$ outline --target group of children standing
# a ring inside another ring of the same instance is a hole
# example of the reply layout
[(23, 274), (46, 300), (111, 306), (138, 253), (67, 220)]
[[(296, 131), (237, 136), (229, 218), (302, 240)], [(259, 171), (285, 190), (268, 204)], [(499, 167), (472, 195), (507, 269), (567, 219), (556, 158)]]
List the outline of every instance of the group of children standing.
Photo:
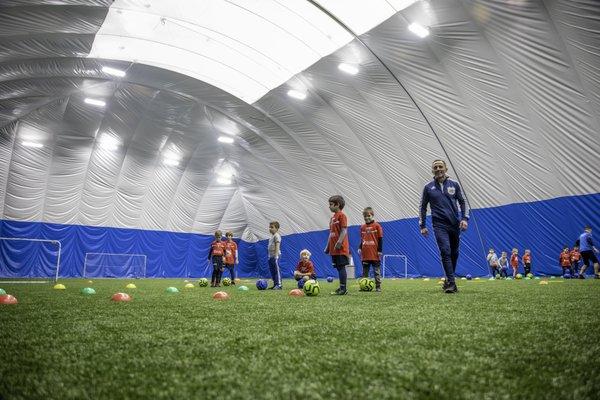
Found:
[(218, 229), (215, 233), (215, 239), (211, 244), (208, 256), (208, 260), (212, 262), (213, 266), (213, 270), (211, 280), (211, 287), (220, 287), (223, 273), (225, 268), (228, 268), (231, 278), (231, 283), (235, 286), (235, 265), (239, 263), (237, 245), (233, 240), (233, 232), (226, 232), (226, 241), (222, 242), (222, 232)]
[[(586, 226), (583, 232), (572, 249), (564, 245), (562, 252), (559, 254), (558, 263), (562, 270), (563, 275), (568, 273), (572, 277), (585, 278), (585, 271), (590, 263), (593, 265), (595, 278), (600, 278), (600, 267), (596, 254), (598, 252), (593, 243), (591, 234), (592, 230), (590, 226)], [(521, 262), (524, 268), (525, 275), (531, 274), (531, 268), (532, 258), (530, 249), (526, 249), (523, 256), (519, 261), (518, 249), (513, 248), (510, 258), (507, 257), (507, 252), (502, 252), (500, 258), (498, 258), (493, 248), (490, 248), (487, 258), (488, 264), (491, 270), (492, 276), (497, 276), (505, 278), (508, 276), (509, 266), (512, 268), (512, 275), (514, 279), (517, 275), (520, 263)], [(580, 267), (579, 263), (581, 259), (582, 263)]]
[[(339, 288), (331, 294), (340, 295), (347, 295), (347, 276), (346, 267), (350, 262), (350, 249), (348, 237), (348, 224), (347, 217), (343, 211), (346, 202), (342, 196), (336, 195), (329, 198), (329, 209), (333, 214), (329, 222), (329, 236), (324, 252), (331, 256), (332, 266), (337, 270), (340, 284)], [(376, 291), (381, 292), (381, 260), (383, 237), (383, 230), (380, 224), (374, 220), (374, 210), (370, 207), (363, 209), (363, 215), (365, 222), (361, 227), (361, 240), (358, 251), (361, 257), (363, 271), (362, 272), (363, 277), (368, 277), (370, 268), (374, 269)], [(270, 289), (282, 289), (281, 276), (278, 261), (281, 254), (280, 248), (281, 242), (281, 237), (279, 233), (279, 224), (276, 220), (268, 224), (271, 235), (268, 246), (269, 258), (269, 266), (274, 285)], [(314, 265), (310, 260), (311, 254), (310, 250), (305, 249), (300, 252), (300, 259), (294, 272), (294, 279), (301, 280), (316, 279)]]
[[(592, 264), (594, 273), (594, 278), (600, 279), (600, 265), (597, 256), (598, 250), (594, 245), (592, 238), (592, 229), (589, 225), (584, 227), (584, 231), (578, 238), (572, 250), (569, 250), (569, 246), (565, 246), (559, 256), (559, 264), (563, 270), (563, 276), (568, 271), (572, 278), (576, 276), (580, 279), (585, 279), (585, 272), (591, 263)], [(580, 269), (578, 270), (580, 260), (582, 261)]]
[(526, 276), (531, 273), (532, 267), (532, 257), (530, 249), (526, 249), (522, 258), (519, 260), (519, 253), (517, 248), (513, 248), (509, 259), (506, 251), (501, 252), (500, 259), (496, 254), (494, 249), (490, 248), (488, 253), (487, 260), (489, 266), (493, 277), (498, 276), (504, 278), (508, 277), (509, 269), (509, 265), (512, 270), (512, 277), (516, 279), (520, 264), (522, 264), (524, 268), (524, 273)]
[(581, 256), (579, 250), (579, 246), (574, 246), (571, 251), (568, 246), (564, 246), (563, 250), (559, 255), (559, 264), (563, 271), (563, 275), (569, 272), (569, 276), (575, 276), (576, 271), (578, 274), (578, 267)]

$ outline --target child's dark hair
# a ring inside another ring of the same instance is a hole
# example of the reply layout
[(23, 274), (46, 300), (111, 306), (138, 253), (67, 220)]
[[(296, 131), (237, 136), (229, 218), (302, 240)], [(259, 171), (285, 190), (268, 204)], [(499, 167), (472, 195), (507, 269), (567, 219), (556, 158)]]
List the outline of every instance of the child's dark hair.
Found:
[(279, 222), (277, 221), (271, 221), (269, 224), (269, 226), (273, 226), (277, 229), (279, 230), (280, 226)]
[(233, 237), (233, 232), (229, 231), (227, 232), (226, 232), (225, 236), (228, 237)]
[(334, 195), (329, 198), (328, 201), (330, 203), (336, 204), (339, 208), (342, 211), (345, 205), (345, 201), (344, 198), (340, 195)]
[(221, 238), (222, 236), (222, 232), (219, 230), (215, 231), (215, 235), (214, 233), (215, 238)]
[(365, 207), (363, 210), (363, 215), (368, 214), (373, 215), (374, 217), (374, 212), (372, 207)]

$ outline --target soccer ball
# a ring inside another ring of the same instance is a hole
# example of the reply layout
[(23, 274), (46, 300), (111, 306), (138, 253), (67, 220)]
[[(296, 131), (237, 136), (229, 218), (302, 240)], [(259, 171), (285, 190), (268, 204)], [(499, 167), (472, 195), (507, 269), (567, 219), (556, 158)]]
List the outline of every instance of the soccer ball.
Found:
[(565, 279), (571, 279), (571, 277), (570, 272), (569, 274), (568, 272), (564, 274), (563, 277)]
[(334, 278), (332, 276), (328, 276), (327, 278), (327, 282), (331, 283), (332, 281), (333, 283)]
[(528, 273), (527, 276), (529, 279), (533, 279), (534, 277), (535, 276), (531, 273)]
[(309, 280), (304, 283), (304, 284), (303, 288), (304, 292), (307, 296), (317, 296), (320, 292), (320, 288), (318, 282), (315, 280)]
[(298, 279), (297, 286), (300, 290), (301, 289), (303, 288), (305, 283), (304, 279), (300, 279), (299, 281)]
[(522, 279), (523, 278), (522, 274), (518, 273), (516, 276), (516, 279)]
[(374, 281), (372, 279), (366, 278), (361, 278), (359, 281), (359, 285), (360, 291), (371, 291), (374, 289), (375, 285)]
[(231, 280), (230, 278), (225, 278), (222, 280), (222, 284), (225, 286), (230, 286), (232, 281)]
[(496, 274), (495, 277), (495, 279), (500, 279), (501, 277), (501, 275), (500, 274)]
[(267, 281), (263, 279), (260, 279), (256, 281), (256, 286), (258, 290), (266, 290), (268, 286), (268, 285)]
[(198, 283), (200, 287), (207, 287), (209, 282), (207, 278), (202, 278), (198, 280)]
[(472, 275), (471, 274), (467, 274), (466, 277), (467, 280), (472, 280)]

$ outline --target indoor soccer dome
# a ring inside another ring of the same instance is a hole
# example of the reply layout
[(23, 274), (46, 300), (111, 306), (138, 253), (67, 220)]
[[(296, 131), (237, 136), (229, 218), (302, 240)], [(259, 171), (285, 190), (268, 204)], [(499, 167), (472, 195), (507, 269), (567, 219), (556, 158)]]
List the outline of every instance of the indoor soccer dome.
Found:
[[(51, 276), (60, 263), (60, 277), (81, 277), (89, 254), (115, 254), (126, 259), (144, 256), (144, 277), (205, 276), (208, 250), (215, 230), (232, 231), (240, 246), (240, 276), (267, 276), (266, 247), (269, 220), (281, 222), (284, 275), (289, 276), (301, 249), (310, 248), (320, 277), (333, 271), (324, 253), (329, 219), (328, 197), (337, 193), (345, 197), (354, 259), (363, 207), (372, 206), (385, 231), (386, 276), (442, 275), (435, 239), (420, 237), (417, 219), (423, 185), (432, 180), (431, 163), (437, 157), (449, 161), (449, 176), (460, 181), (472, 210), (469, 229), (463, 236), (458, 274), (487, 275), (486, 249), (531, 248), (539, 272), (550, 273), (557, 269), (556, 256), (564, 244), (572, 245), (585, 224), (600, 225), (600, 177), (595, 169), (600, 151), (600, 2), (593, 0), (380, 0), (358, 1), (320, 0), (212, 0), (208, 1), (94, 0), (2, 0), (0, 8), (0, 237), (51, 240), (53, 242), (2, 241), (2, 276)], [(126, 276), (141, 266), (128, 260), (120, 271), (93, 267), (87, 274)]]

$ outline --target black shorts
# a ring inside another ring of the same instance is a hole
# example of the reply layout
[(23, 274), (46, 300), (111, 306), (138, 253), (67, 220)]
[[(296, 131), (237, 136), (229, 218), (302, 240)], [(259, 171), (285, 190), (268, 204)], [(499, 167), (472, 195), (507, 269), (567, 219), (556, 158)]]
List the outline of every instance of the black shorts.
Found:
[(346, 255), (332, 255), (332, 264), (334, 268), (338, 269), (346, 266), (349, 265), (349, 257)]
[(593, 263), (598, 263), (598, 260), (593, 250), (588, 250), (586, 251), (582, 251), (580, 254), (583, 261), (583, 265), (588, 265), (590, 260)]

